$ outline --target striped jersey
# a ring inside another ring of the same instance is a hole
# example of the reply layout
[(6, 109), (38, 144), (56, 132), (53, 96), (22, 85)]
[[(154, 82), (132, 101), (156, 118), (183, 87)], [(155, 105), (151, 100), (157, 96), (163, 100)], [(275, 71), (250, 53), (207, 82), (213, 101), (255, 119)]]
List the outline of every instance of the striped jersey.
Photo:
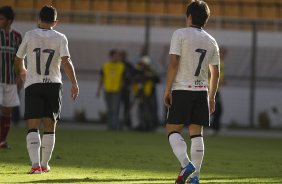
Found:
[(200, 91), (204, 91), (208, 90), (208, 79), (209, 65), (220, 65), (219, 49), (216, 40), (204, 30), (193, 27), (189, 27), (176, 30), (172, 36), (169, 55), (170, 54), (176, 55), (180, 56), (179, 67), (174, 81), (172, 86), (172, 90), (183, 90)]
[(60, 68), (61, 64), (61, 57), (66, 56), (70, 56), (68, 46), (68, 41), (65, 35), (55, 30), (51, 29), (46, 29), (36, 28), (36, 29), (29, 31), (26, 33), (20, 46), (17, 53), (17, 57), (22, 58), (22, 59), (26, 57), (27, 61), (27, 69), (26, 80), (24, 86), (25, 88), (30, 85), (36, 83), (62, 83)]
[(1, 70), (0, 79), (0, 83), (11, 84), (15, 84), (16, 82), (16, 76), (14, 66), (14, 59), (19, 46), (22, 40), (22, 38), (21, 34), (14, 30), (13, 29), (6, 33), (5, 30), (1, 29), (0, 32), (0, 72)]

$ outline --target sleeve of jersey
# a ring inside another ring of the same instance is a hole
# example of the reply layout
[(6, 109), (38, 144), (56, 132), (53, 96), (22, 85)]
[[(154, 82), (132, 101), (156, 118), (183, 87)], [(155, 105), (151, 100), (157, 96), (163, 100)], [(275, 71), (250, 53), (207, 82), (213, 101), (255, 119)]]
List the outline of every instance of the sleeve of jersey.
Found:
[(61, 42), (60, 49), (60, 57), (69, 56), (70, 58), (70, 55), (68, 47), (68, 41), (66, 37), (64, 35), (63, 38)]
[(23, 58), (21, 59), (25, 58), (26, 54), (27, 43), (28, 37), (26, 33), (20, 45), (19, 46), (18, 50), (17, 51), (16, 56), (19, 58)]
[(181, 56), (181, 36), (179, 31), (178, 30), (174, 32), (171, 39), (170, 49), (169, 54), (172, 55), (170, 54)]
[(212, 65), (219, 65), (220, 63), (219, 46), (218, 48), (218, 46), (216, 42), (213, 44), (215, 44), (214, 51), (210, 61), (211, 66)]

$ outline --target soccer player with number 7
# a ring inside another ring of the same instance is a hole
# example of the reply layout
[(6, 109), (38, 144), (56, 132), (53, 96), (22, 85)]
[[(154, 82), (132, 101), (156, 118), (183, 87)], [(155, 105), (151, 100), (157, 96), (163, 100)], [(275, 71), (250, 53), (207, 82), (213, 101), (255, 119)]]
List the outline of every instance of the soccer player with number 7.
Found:
[[(203, 126), (209, 126), (209, 120), (210, 114), (215, 110), (215, 95), (217, 91), (219, 76), (219, 67), (220, 63), (219, 54), (219, 49), (216, 40), (202, 29), (206, 24), (210, 14), (209, 6), (203, 0), (194, 0), (187, 6), (186, 17), (187, 28), (178, 29), (173, 33), (170, 48), (170, 61), (167, 72), (166, 81), (166, 85), (163, 100), (168, 109), (166, 124), (166, 128), (168, 139), (174, 153), (181, 165), (181, 169), (175, 184), (185, 184), (186, 179), (188, 183), (199, 184), (199, 175), (204, 153)], [(187, 154), (187, 145), (181, 134), (182, 130), (184, 126), (188, 128), (189, 135), (191, 140), (191, 161)], [(209, 70), (211, 74), (210, 84), (208, 84), (208, 74)]]
[[(53, 29), (57, 23), (57, 12), (55, 8), (51, 6), (44, 6), (39, 12), (38, 28), (27, 32), (24, 37), (16, 55), (15, 63), (16, 65), (16, 73), (21, 76), (22, 80), (24, 81), (25, 95), (25, 112), (24, 117), (27, 122), (28, 130), (26, 138), (27, 148), (32, 165), (32, 169), (27, 173), (32, 174), (39, 174), (43, 172), (49, 172), (50, 170), (49, 162), (55, 145), (55, 134), (56, 124), (60, 117), (62, 101), (62, 79), (60, 69), (62, 63), (64, 70), (72, 85), (71, 88), (71, 97), (74, 101), (79, 94), (79, 90), (73, 65), (70, 59), (70, 55), (68, 47), (68, 42), (65, 35)], [(41, 140), (39, 129), (42, 120), (43, 124), (44, 132)], [(25, 56), (27, 59), (27, 68), (25, 67), (24, 62)], [(40, 159), (40, 149), (42, 146), (42, 159)]]

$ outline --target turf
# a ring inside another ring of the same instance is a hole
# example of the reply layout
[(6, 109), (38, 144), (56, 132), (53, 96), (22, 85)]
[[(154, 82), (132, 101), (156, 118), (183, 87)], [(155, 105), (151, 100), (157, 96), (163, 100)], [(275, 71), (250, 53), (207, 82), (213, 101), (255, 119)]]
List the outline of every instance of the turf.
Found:
[[(9, 137), (9, 142), (13, 148), (9, 150), (0, 150), (0, 183), (102, 183), (125, 184), (130, 183), (148, 184), (152, 183), (159, 184), (169, 184), (174, 182), (179, 170), (179, 165), (168, 144), (166, 136), (161, 133), (117, 132), (100, 131), (90, 130), (70, 130), (58, 129), (56, 136), (56, 146), (51, 163), (51, 172), (39, 175), (27, 175), (26, 172), (30, 169), (28, 156), (25, 141), (26, 131), (22, 128), (12, 128)], [(210, 137), (205, 137), (205, 142), (206, 154), (202, 169), (201, 179), (201, 183), (282, 183), (282, 139), (269, 138), (225, 137)]]

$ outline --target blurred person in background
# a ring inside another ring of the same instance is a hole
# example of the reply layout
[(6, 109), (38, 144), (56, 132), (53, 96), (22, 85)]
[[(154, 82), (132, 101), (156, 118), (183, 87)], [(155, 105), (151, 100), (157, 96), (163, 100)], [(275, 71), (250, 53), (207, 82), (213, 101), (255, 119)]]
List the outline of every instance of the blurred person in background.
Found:
[(102, 88), (104, 89), (104, 95), (106, 104), (107, 112), (107, 117), (108, 129), (111, 130), (120, 130), (121, 126), (119, 118), (120, 105), (121, 99), (121, 91), (123, 83), (125, 68), (125, 66), (123, 62), (121, 62), (120, 53), (115, 49), (111, 50), (109, 54), (110, 60), (104, 64), (103, 65), (102, 67), (100, 80), (97, 91), (96, 96), (99, 97), (101, 92)]
[[(200, 184), (200, 171), (204, 155), (204, 151), (203, 126), (210, 126), (210, 114), (214, 112), (215, 104), (215, 97), (217, 90), (220, 70), (219, 65), (220, 65), (219, 50), (216, 40), (203, 29), (207, 22), (210, 15), (208, 4), (201, 0), (194, 0), (187, 6), (186, 13), (186, 28), (179, 29), (174, 32), (171, 39), (170, 52), (170, 61), (167, 72), (165, 90), (163, 100), (168, 109), (166, 125), (166, 129), (168, 140), (174, 154), (181, 165), (181, 169), (175, 183), (180, 184), (190, 183), (191, 184)], [(190, 152), (191, 154), (191, 161), (187, 153), (187, 145), (181, 134), (184, 127), (188, 127), (188, 130), (191, 142)], [(208, 74), (209, 70), (211, 75), (210, 86), (208, 80)]]
[(220, 75), (219, 86), (218, 90), (216, 94), (215, 100), (216, 102), (215, 106), (215, 110), (213, 114), (211, 116), (211, 126), (214, 131), (214, 135), (217, 135), (221, 128), (221, 119), (223, 112), (223, 108), (222, 99), (220, 91), (222, 85), (223, 86), (225, 84), (224, 77), (224, 69), (223, 71), (224, 65), (225, 57), (227, 53), (227, 49), (224, 47), (220, 47)]
[(13, 107), (16, 107), (20, 105), (20, 102), (18, 94), (18, 87), (21, 88), (22, 82), (19, 77), (16, 77), (14, 65), (14, 59), (19, 46), (22, 40), (22, 37), (20, 33), (11, 28), (15, 15), (13, 9), (9, 6), (4, 6), (0, 8), (0, 68), (1, 72), (0, 77), (0, 103), (1, 107), (0, 130), (0, 148), (10, 148), (7, 142), (7, 138), (10, 128), (11, 124), (12, 112)]
[[(62, 102), (62, 78), (60, 68), (62, 66), (67, 76), (71, 83), (70, 95), (73, 100), (77, 98), (79, 90), (73, 65), (70, 56), (68, 45), (68, 41), (65, 35), (53, 29), (57, 24), (57, 12), (55, 8), (51, 6), (43, 6), (39, 13), (38, 27), (26, 33), (16, 55), (15, 61), (17, 74), (20, 75), (24, 82), (25, 94), (25, 113), (24, 117), (27, 123), (28, 132), (26, 136), (26, 143), (29, 156), (32, 163), (32, 167), (28, 174), (39, 174), (50, 171), (49, 161), (51, 159), (55, 144), (55, 135), (56, 125), (60, 117)], [(39, 131), (41, 124), (42, 121), (44, 132), (41, 139)], [(27, 59), (27, 68), (25, 67), (24, 60), (25, 56)], [(42, 154), (39, 153), (41, 149)]]
[(155, 129), (158, 125), (159, 124), (157, 103), (156, 84), (160, 81), (159, 77), (156, 72), (152, 67), (151, 64), (151, 60), (149, 56), (145, 55), (146, 56), (142, 56), (139, 63), (137, 63), (136, 68), (135, 83), (134, 90), (135, 98), (137, 98), (138, 105), (138, 109), (139, 125), (136, 129), (137, 130), (146, 131), (150, 131)]
[(129, 129), (133, 128), (132, 127), (131, 114), (130, 107), (132, 102), (131, 101), (131, 88), (133, 80), (135, 74), (135, 70), (133, 65), (129, 62), (127, 58), (127, 54), (125, 50), (121, 50), (123, 51), (120, 51), (120, 56), (121, 60), (124, 64), (125, 68), (124, 72), (124, 76), (122, 85), (121, 94), (121, 104), (123, 108), (122, 126), (126, 126)]

